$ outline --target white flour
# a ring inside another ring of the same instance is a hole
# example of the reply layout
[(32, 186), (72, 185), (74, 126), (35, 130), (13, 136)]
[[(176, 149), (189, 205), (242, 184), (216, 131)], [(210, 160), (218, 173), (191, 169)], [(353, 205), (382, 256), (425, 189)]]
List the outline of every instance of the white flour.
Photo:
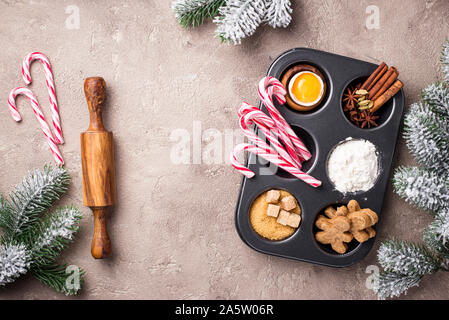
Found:
[(348, 138), (346, 141), (340, 144), (332, 151), (327, 164), (328, 175), (333, 184), (335, 185), (336, 189), (343, 193), (362, 191), (366, 191), (373, 187), (379, 172), (378, 158), (375, 147), (370, 141)]

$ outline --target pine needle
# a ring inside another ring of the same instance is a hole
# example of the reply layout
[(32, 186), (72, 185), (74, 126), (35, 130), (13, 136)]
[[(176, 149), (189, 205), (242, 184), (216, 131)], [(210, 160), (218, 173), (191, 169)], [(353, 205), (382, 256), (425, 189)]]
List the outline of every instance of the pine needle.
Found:
[(214, 19), (214, 22), (218, 25), (215, 35), (226, 43), (240, 44), (242, 39), (255, 33), (257, 27), (262, 23), (265, 15), (265, 0), (227, 0), (225, 5), (219, 8), (219, 16)]
[(443, 48), (441, 61), (446, 82), (433, 84), (424, 89), (422, 94), (423, 102), (412, 105), (405, 118), (404, 136), (407, 146), (412, 154), (423, 167), (398, 167), (395, 171), (393, 182), (396, 193), (408, 202), (421, 209), (427, 210), (434, 215), (434, 220), (425, 230), (423, 237), (425, 245), (411, 243), (403, 241), (384, 241), (378, 251), (378, 259), (384, 270), (374, 276), (373, 289), (380, 299), (392, 298), (406, 293), (409, 288), (416, 286), (424, 275), (440, 271), (449, 271), (449, 125), (449, 41), (445, 41)]
[(176, 18), (182, 27), (186, 28), (200, 26), (206, 19), (210, 18), (212, 19), (218, 15), (218, 9), (225, 4), (225, 0), (179, 0), (172, 3), (172, 8), (175, 13)]
[(449, 121), (432, 110), (429, 105), (418, 103), (411, 106), (405, 118), (404, 138), (410, 151), (417, 161), (425, 167), (441, 173), (449, 170), (449, 140)]
[(409, 203), (421, 209), (430, 211), (433, 214), (445, 208), (449, 205), (449, 181), (446, 176), (438, 174), (432, 171), (416, 167), (405, 167), (399, 166), (395, 171), (393, 181), (393, 185), (396, 193), (403, 198)]
[(443, 75), (446, 82), (449, 83), (449, 39), (447, 39), (443, 46), (441, 59)]
[(4, 285), (12, 282), (22, 275), (27, 273), (31, 263), (31, 257), (30, 253), (24, 244), (11, 242), (2, 244), (0, 254), (0, 286), (4, 286)]
[(45, 166), (43, 170), (39, 169), (28, 175), (16, 188), (9, 196), (9, 200), (6, 205), (8, 208), (0, 217), (0, 226), (4, 233), (3, 237), (13, 237), (21, 234), (25, 232), (37, 222), (41, 214), (53, 205), (67, 189), (70, 182), (70, 177), (68, 173), (64, 168), (60, 167)]
[(378, 251), (378, 260), (385, 271), (412, 276), (422, 276), (426, 274), (430, 274), (435, 272), (439, 269), (440, 261), (435, 257), (433, 253), (424, 246), (419, 244), (412, 243), (405, 241), (390, 240), (382, 243)]
[(292, 19), (291, 16), (292, 11), (291, 4), (290, 0), (279, 0), (275, 1), (268, 1), (264, 21), (269, 25), (274, 28), (286, 28), (290, 23)]
[(77, 272), (70, 271), (72, 269), (64, 265), (53, 264), (44, 266), (34, 267), (32, 270), (33, 275), (41, 282), (57, 291), (66, 295), (76, 295), (81, 288), (84, 281), (84, 276), (85, 272), (79, 268)]
[(426, 229), (423, 236), (424, 241), (430, 248), (436, 252), (445, 259), (449, 259), (449, 209), (443, 209), (436, 215), (435, 219)]
[(428, 86), (428, 87), (423, 90), (422, 95), (423, 101), (433, 109), (437, 113), (447, 118), (449, 117), (449, 87), (447, 83), (442, 83), (438, 82)]
[(39, 280), (60, 292), (70, 295), (77, 293), (80, 289), (84, 272), (78, 268), (70, 266), (66, 270), (66, 265), (57, 265), (55, 261), (57, 257), (68, 245), (74, 238), (74, 234), (78, 231), (81, 214), (79, 210), (74, 207), (65, 207), (57, 209), (52, 213), (45, 214), (48, 210), (61, 195), (66, 192), (70, 179), (68, 172), (61, 167), (44, 166), (44, 170), (37, 170), (25, 178), (10, 195), (10, 200), (5, 200), (0, 195), (0, 226), (2, 233), (0, 244), (0, 287), (12, 282), (30, 270)]
[(82, 216), (79, 210), (73, 207), (62, 207), (64, 208), (59, 208), (53, 213), (46, 215), (42, 221), (38, 224), (29, 232), (28, 241), (27, 241), (31, 251), (33, 259), (33, 265), (43, 265), (53, 263), (55, 259), (68, 245), (74, 239), (74, 235), (79, 229), (79, 221), (81, 220)]
[(422, 277), (418, 275), (403, 275), (392, 272), (381, 271), (381, 272), (374, 275), (373, 282), (373, 291), (377, 294), (379, 299), (383, 300), (388, 298), (392, 298), (400, 296), (402, 294), (406, 294), (408, 290), (412, 287), (417, 286)]

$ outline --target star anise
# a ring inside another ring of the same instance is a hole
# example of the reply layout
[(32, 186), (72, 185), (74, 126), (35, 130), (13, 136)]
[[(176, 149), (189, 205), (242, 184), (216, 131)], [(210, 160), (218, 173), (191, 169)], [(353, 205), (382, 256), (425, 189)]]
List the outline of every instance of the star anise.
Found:
[(360, 115), (360, 111), (357, 109), (355, 109), (349, 112), (349, 114), (350, 120), (357, 125), (358, 125)]
[(357, 90), (357, 88), (348, 87), (346, 90), (346, 91), (343, 96), (343, 101), (345, 106), (344, 109), (345, 112), (349, 112), (353, 110), (354, 110), (357, 105), (358, 99), (357, 95), (355, 93)]
[(372, 114), (372, 113), (368, 111), (365, 111), (361, 113), (359, 118), (358, 119), (359, 123), (360, 121), (360, 128), (366, 128), (364, 127), (371, 128), (373, 125), (373, 127), (377, 127), (378, 125), (376, 122), (376, 121), (379, 117)]

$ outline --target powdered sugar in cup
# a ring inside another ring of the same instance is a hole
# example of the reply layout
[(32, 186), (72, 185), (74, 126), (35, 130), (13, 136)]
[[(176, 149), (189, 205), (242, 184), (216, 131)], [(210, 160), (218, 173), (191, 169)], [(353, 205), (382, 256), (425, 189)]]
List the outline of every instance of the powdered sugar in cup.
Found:
[(327, 167), (327, 173), (329, 178), (337, 190), (343, 193), (353, 193), (363, 191), (367, 191), (373, 187), (379, 174), (379, 161), (375, 146), (370, 142), (366, 140), (349, 138), (337, 145), (331, 152), (328, 158)]

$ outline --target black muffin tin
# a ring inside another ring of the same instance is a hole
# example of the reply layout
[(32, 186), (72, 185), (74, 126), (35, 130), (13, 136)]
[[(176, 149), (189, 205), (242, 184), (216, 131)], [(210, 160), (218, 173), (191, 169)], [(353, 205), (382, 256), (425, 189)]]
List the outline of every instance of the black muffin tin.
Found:
[[(257, 174), (251, 179), (243, 178), (236, 211), (236, 228), (242, 240), (254, 250), (267, 254), (334, 267), (343, 267), (352, 265), (365, 257), (374, 244), (374, 238), (360, 244), (354, 240), (349, 245), (348, 251), (344, 254), (335, 253), (329, 246), (316, 242), (314, 235), (317, 230), (314, 225), (317, 217), (327, 206), (346, 204), (352, 199), (357, 200), (362, 208), (371, 208), (381, 217), (384, 198), (388, 184), (404, 107), (404, 94), (402, 90), (398, 93), (378, 111), (380, 118), (378, 127), (370, 129), (360, 129), (349, 121), (343, 111), (342, 98), (345, 90), (349, 85), (363, 82), (378, 66), (371, 63), (325, 52), (304, 48), (296, 48), (283, 53), (273, 62), (267, 74), (280, 79), (286, 70), (297, 64), (309, 64), (316, 67), (323, 73), (327, 86), (326, 96), (320, 106), (313, 110), (305, 113), (296, 111), (285, 105), (276, 104), (277, 108), (312, 153), (312, 159), (305, 163), (303, 169), (316, 178), (322, 181), (322, 186), (317, 188), (312, 187), (281, 169), (272, 174), (261, 174), (270, 166), (264, 160), (252, 154), (248, 155), (247, 166)], [(333, 148), (348, 137), (367, 140), (375, 144), (378, 154), (380, 171), (376, 183), (369, 191), (349, 194), (345, 195), (335, 189), (326, 172), (327, 157)], [(280, 241), (270, 241), (258, 235), (251, 226), (249, 219), (249, 211), (253, 201), (261, 194), (269, 189), (282, 189), (289, 192), (297, 199), (301, 209), (302, 222), (292, 236)], [(267, 112), (266, 108), (261, 104), (262, 111)]]

